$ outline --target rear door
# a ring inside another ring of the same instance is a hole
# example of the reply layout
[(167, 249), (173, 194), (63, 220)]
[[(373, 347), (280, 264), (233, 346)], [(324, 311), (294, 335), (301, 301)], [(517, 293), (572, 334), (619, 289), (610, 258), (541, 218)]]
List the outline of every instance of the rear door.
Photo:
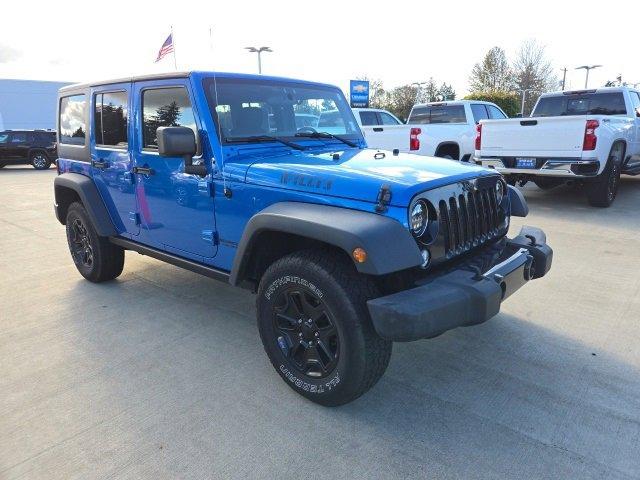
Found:
[(403, 151), (408, 150), (409, 144), (409, 130), (402, 125), (392, 116), (385, 112), (369, 111), (360, 111), (359, 113), (362, 126), (362, 130), (367, 142), (368, 146), (372, 148), (391, 150), (398, 148)]
[(136, 174), (136, 193), (140, 210), (141, 236), (144, 241), (177, 255), (199, 261), (215, 256), (217, 249), (213, 192), (210, 175), (204, 178), (184, 172), (184, 159), (180, 157), (171, 158), (158, 156), (157, 128), (164, 126), (184, 126), (193, 129), (198, 143), (198, 151), (193, 161), (197, 163), (204, 162), (210, 170), (211, 153), (209, 144), (204, 145), (200, 134), (201, 124), (188, 78), (135, 83), (134, 91), (136, 118), (135, 146), (133, 151)]
[(6, 152), (8, 159), (17, 160), (24, 160), (28, 159), (29, 145), (27, 141), (27, 132), (12, 132), (9, 136), (7, 149)]
[(139, 234), (135, 193), (132, 172), (133, 167), (130, 146), (131, 127), (130, 123), (131, 99), (131, 83), (122, 83), (92, 88), (90, 121), (92, 126), (90, 136), (92, 173), (95, 183), (119, 231), (125, 236), (134, 237)]

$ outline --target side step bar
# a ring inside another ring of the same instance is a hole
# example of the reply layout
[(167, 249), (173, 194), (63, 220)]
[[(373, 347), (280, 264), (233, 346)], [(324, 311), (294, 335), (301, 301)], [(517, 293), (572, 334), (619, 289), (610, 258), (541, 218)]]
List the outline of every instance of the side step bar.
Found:
[(640, 161), (639, 161), (631, 163), (627, 163), (623, 168), (621, 172), (622, 174), (634, 176), (640, 175)]
[(228, 282), (230, 276), (229, 272), (219, 270), (209, 266), (162, 251), (153, 248), (130, 240), (119, 237), (109, 237), (109, 241), (114, 244), (129, 250), (135, 251), (139, 253), (185, 269), (221, 281)]

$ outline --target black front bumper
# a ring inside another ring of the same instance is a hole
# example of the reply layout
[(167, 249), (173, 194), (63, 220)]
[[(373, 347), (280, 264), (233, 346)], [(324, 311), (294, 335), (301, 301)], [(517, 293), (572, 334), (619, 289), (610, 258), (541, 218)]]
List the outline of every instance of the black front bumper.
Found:
[(462, 268), (430, 278), (426, 278), (422, 284), (410, 289), (368, 301), (368, 308), (376, 331), (383, 338), (394, 341), (410, 341), (437, 336), (453, 328), (483, 323), (497, 314), (503, 301), (530, 280), (544, 276), (551, 267), (553, 251), (546, 243), (546, 236), (542, 230), (524, 226), (517, 237), (507, 240), (488, 268), (484, 271)]

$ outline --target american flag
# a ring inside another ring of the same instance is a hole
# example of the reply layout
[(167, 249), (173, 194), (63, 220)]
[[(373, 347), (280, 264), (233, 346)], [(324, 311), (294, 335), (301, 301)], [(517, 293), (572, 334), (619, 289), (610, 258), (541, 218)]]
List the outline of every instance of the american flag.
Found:
[(172, 32), (166, 39), (158, 53), (157, 59), (154, 61), (156, 62), (160, 61), (163, 58), (168, 54), (174, 51), (174, 49), (172, 37)]

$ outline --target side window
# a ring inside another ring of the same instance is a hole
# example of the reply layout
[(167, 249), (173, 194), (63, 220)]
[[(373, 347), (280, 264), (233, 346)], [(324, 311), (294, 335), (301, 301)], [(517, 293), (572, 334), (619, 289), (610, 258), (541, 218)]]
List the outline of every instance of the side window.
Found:
[(487, 105), (487, 110), (488, 108), (490, 118), (493, 119), (503, 119), (507, 118), (505, 114), (498, 108), (492, 105)]
[(9, 137), (8, 133), (0, 133), (0, 144), (8, 143), (8, 137)]
[(16, 132), (11, 135), (10, 143), (15, 144), (22, 143), (26, 143), (27, 139), (27, 134), (23, 132)]
[(395, 118), (387, 113), (384, 112), (380, 112), (380, 116), (383, 125), (398, 125), (399, 123)]
[(85, 145), (86, 129), (85, 117), (86, 99), (85, 95), (73, 95), (75, 96), (63, 97), (60, 100), (60, 112), (59, 125), (60, 143), (74, 145)]
[(128, 144), (127, 137), (127, 92), (110, 92), (95, 94), (94, 119), (96, 144), (100, 145), (111, 146), (126, 148)]
[(484, 104), (471, 104), (471, 108), (476, 125), (479, 122), (484, 119), (489, 119), (489, 116), (487, 112), (486, 108)]
[(148, 149), (157, 149), (157, 141), (156, 132), (157, 128), (165, 126), (184, 126), (193, 129), (197, 136), (197, 130), (192, 107), (186, 88), (182, 87), (170, 87), (168, 88), (162, 88), (143, 90), (142, 95), (143, 125), (143, 148)]
[(362, 125), (365, 126), (378, 125), (378, 119), (376, 113), (377, 112), (367, 111), (361, 111), (359, 113)]

